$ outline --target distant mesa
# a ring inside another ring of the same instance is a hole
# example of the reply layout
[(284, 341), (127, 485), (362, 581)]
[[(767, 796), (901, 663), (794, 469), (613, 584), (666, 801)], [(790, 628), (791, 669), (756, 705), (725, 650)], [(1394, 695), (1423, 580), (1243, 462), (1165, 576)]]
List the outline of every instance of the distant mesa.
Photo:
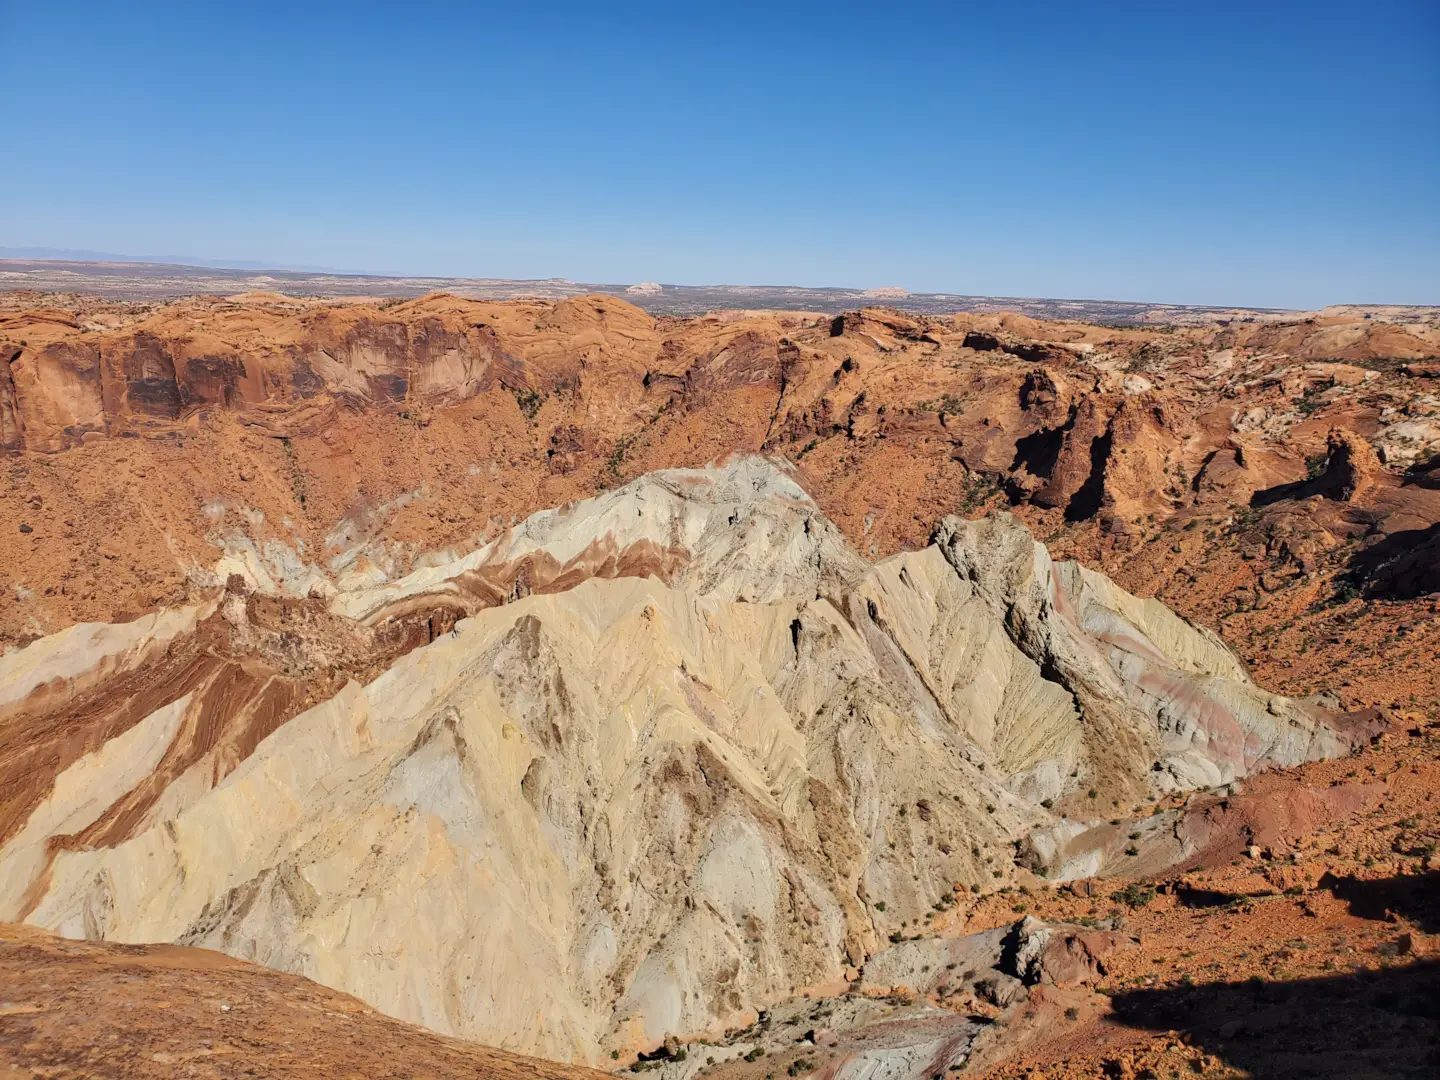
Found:
[[(334, 299), (383, 297), (416, 299), (438, 290), (478, 300), (559, 300), (600, 293), (622, 295), (653, 315), (686, 316), (721, 310), (775, 310), (841, 314), (861, 303), (899, 308), (914, 315), (1018, 314), (1033, 318), (1132, 325), (1212, 326), (1220, 322), (1292, 321), (1297, 313), (1265, 308), (1237, 309), (1127, 301), (981, 296), (931, 292), (913, 293), (894, 285), (861, 290), (858, 286), (803, 287), (792, 285), (690, 285), (643, 282), (627, 286), (611, 282), (577, 282), (564, 278), (526, 279), (413, 276), (236, 260), (227, 263), (176, 256), (132, 256), (63, 249), (0, 247), (0, 274), (25, 274), (26, 289), (90, 295), (116, 301), (163, 301), (189, 296), (227, 296), (250, 288), (259, 273), (274, 278), (278, 287), (290, 296)], [(1394, 322), (1408, 313), (1427, 321), (1433, 308), (1389, 306), (1331, 308), (1325, 316), (1357, 318), (1366, 313)]]

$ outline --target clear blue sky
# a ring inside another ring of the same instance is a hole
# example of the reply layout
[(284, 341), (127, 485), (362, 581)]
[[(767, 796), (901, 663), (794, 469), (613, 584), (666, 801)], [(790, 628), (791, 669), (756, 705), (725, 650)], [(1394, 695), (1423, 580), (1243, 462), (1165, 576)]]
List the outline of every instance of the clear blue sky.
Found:
[(902, 286), (915, 290), (1289, 306), (1378, 301), (1440, 303), (1440, 4), (1438, 0), (976, 3), (504, 3), (70, 3), (65, 0), (0, 0), (0, 245), (65, 247), (447, 275), (572, 278), (580, 281)]

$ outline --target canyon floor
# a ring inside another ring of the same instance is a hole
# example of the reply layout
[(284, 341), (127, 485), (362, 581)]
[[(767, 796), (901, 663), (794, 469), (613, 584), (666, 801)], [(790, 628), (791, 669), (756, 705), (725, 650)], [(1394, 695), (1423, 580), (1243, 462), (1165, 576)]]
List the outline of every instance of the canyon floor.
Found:
[(0, 1058), (15, 1076), (585, 1074), (433, 1033), (398, 1018), (514, 1050), (674, 1079), (795, 1077), (1434, 1075), (1440, 759), (1440, 318), (1435, 309), (1334, 309), (1321, 313), (1169, 312), (1170, 323), (1110, 326), (987, 313), (734, 311), (657, 317), (617, 297), (324, 299), (253, 293), (149, 302), (19, 293), (0, 296), (0, 646), (0, 973)]

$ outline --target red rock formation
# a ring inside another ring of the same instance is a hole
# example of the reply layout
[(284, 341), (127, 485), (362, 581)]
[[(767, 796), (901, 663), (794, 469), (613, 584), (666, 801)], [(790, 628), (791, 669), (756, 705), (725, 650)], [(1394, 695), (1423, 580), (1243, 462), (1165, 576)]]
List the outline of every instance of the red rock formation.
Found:
[[(868, 556), (923, 545), (944, 514), (1010, 504), (1087, 559), (1125, 558), (1106, 568), (1141, 592), (1165, 587), (1197, 557), (1222, 554), (1236, 565), (1166, 598), (1212, 624), (1232, 592), (1267, 597), (1240, 551), (1271, 553), (1308, 573), (1335, 574), (1345, 543), (1422, 532), (1440, 519), (1424, 470), (1375, 465), (1362, 444), (1398, 416), (1424, 441), (1424, 406), (1388, 358), (1434, 352), (1419, 333), (1353, 315), (1160, 331), (1045, 323), (1013, 316), (922, 317), (876, 308), (834, 318), (778, 313), (726, 313), (695, 319), (654, 318), (618, 298), (492, 303), (439, 295), (398, 303), (294, 301), (270, 294), (226, 300), (185, 300), (155, 307), (22, 300), (0, 306), (0, 443), (10, 455), (0, 545), (0, 639), (11, 643), (83, 619), (108, 619), (184, 599), (196, 568), (214, 565), (219, 537), (239, 533), (327, 557), (331, 536), (353, 536), (356, 521), (402, 572), (424, 550), (472, 544), (513, 519), (657, 468), (698, 464), (735, 450), (763, 449), (795, 459), (821, 506)], [(1320, 510), (1304, 501), (1310, 468), (1327, 469), (1329, 428), (1355, 433), (1334, 455), (1349, 497)], [(1193, 550), (1158, 533), (1193, 522), (1222, 540)]]

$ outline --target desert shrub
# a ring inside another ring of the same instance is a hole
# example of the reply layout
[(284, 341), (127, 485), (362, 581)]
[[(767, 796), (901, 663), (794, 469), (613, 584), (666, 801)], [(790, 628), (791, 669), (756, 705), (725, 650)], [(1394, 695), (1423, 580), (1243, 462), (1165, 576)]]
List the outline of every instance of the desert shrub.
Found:
[(1157, 892), (1153, 885), (1143, 882), (1130, 882), (1122, 889), (1112, 893), (1110, 898), (1117, 903), (1122, 903), (1133, 909), (1146, 906), (1153, 900)]

